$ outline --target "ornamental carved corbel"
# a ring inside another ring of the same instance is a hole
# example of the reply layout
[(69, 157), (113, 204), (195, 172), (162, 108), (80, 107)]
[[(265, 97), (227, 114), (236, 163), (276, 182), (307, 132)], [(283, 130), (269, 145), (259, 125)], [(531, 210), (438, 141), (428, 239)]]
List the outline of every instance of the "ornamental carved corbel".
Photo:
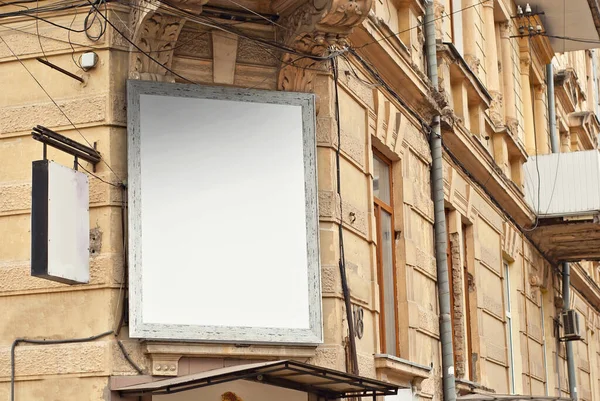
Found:
[(491, 93), (492, 99), (490, 105), (489, 112), (490, 118), (495, 126), (500, 127), (504, 125), (503, 97), (501, 93), (495, 91)]
[[(302, 53), (318, 56), (326, 55), (330, 47), (342, 47), (346, 45), (348, 35), (367, 17), (372, 4), (372, 0), (309, 0), (288, 15), (281, 19), (281, 35), (284, 39), (285, 44)], [(288, 53), (283, 55), (278, 82), (279, 89), (290, 91), (313, 92), (315, 75), (319, 70), (326, 71), (330, 68), (327, 61), (314, 60)]]
[[(132, 79), (174, 82), (174, 76), (168, 71), (172, 66), (175, 46), (186, 19), (179, 16), (170, 15), (160, 7), (160, 3), (144, 1), (141, 7), (133, 7), (130, 16), (130, 24), (133, 28), (132, 42), (143, 51), (138, 50), (135, 46), (131, 46), (129, 76)], [(176, 2), (176, 6), (191, 13), (200, 14), (202, 10), (202, 5), (206, 4), (208, 0), (181, 0)]]
[(475, 74), (479, 74), (479, 69), (481, 64), (481, 60), (477, 57), (473, 55), (467, 53), (464, 57), (465, 61), (467, 64), (470, 70)]
[(300, 51), (317, 55), (322, 55), (328, 46), (344, 46), (348, 36), (354, 27), (360, 24), (367, 17), (372, 4), (372, 0), (309, 0), (283, 19), (282, 24), (284, 28), (283, 36), (287, 44)]

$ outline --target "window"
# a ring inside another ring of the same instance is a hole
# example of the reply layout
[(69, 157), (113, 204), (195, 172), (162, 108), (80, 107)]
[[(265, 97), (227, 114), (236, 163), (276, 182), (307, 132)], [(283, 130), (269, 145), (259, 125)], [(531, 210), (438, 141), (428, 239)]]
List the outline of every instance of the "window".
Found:
[(503, 262), (504, 270), (505, 310), (506, 328), (507, 344), (508, 348), (509, 374), (510, 393), (514, 395), (515, 389), (514, 361), (512, 326), (511, 304), (510, 287), (509, 264), (505, 261)]
[[(461, 225), (462, 241), (462, 266), (454, 266), (450, 233), (450, 211), (446, 209), (446, 217), (448, 238), (447, 255), (450, 292), (451, 314), (451, 319), (453, 338), (453, 346), (456, 346), (457, 341), (463, 344), (465, 351), (458, 361), (458, 354), (454, 351), (455, 363), (456, 366), (464, 366), (464, 377), (462, 372), (461, 377), (474, 381), (472, 355), (471, 323), (469, 289), (469, 277), (467, 260), (467, 243), (466, 239), (467, 225)], [(455, 308), (457, 301), (465, 319), (456, 323)], [(460, 281), (457, 282), (454, 277), (455, 269), (461, 272)], [(455, 293), (454, 288), (461, 288), (461, 292)]]
[(450, 16), (451, 26), (452, 42), (456, 48), (459, 53), (464, 56), (463, 41), (463, 32), (462, 7), (461, 0), (450, 0)]
[(468, 372), (467, 379), (474, 381), (475, 379), (474, 374), (472, 355), (471, 313), (470, 308), (469, 280), (468, 263), (467, 230), (467, 226), (462, 224), (463, 263), (463, 291), (465, 302), (464, 312), (466, 331), (466, 371)]
[(394, 247), (393, 212), (392, 201), (391, 163), (373, 149), (373, 184), (374, 206), (377, 234), (377, 268), (380, 299), (380, 336), (382, 354), (398, 355), (397, 310), (397, 300)]

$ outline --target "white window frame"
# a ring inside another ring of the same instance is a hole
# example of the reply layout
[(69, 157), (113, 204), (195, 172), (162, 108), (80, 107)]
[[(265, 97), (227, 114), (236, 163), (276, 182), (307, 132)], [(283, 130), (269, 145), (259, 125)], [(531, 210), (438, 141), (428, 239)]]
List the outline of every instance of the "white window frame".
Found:
[(515, 383), (514, 360), (514, 346), (512, 330), (512, 316), (510, 278), (510, 270), (509, 263), (503, 260), (505, 287), (505, 308), (506, 330), (507, 332), (509, 368), (510, 394), (515, 394)]

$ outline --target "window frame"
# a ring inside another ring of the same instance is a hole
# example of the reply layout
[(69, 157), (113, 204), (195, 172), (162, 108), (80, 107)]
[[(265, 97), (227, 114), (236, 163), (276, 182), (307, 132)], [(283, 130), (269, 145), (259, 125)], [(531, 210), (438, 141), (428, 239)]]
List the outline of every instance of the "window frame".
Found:
[(467, 358), (466, 363), (468, 371), (468, 379), (474, 382), (474, 364), (472, 356), (472, 331), (471, 306), (469, 290), (469, 274), (467, 232), (467, 225), (463, 224), (461, 228), (463, 252), (463, 290), (465, 302), (464, 307), (464, 311), (466, 330), (466, 345), (468, 358)]
[[(379, 315), (380, 349), (382, 354), (388, 354), (387, 345), (385, 310), (385, 294), (383, 282), (384, 270), (382, 254), (381, 210), (387, 212), (391, 218), (391, 223), (392, 235), (394, 235), (395, 219), (393, 206), (394, 202), (393, 189), (392, 162), (384, 155), (376, 149), (372, 148), (373, 166), (376, 158), (383, 162), (388, 167), (389, 179), (390, 204), (376, 197), (373, 190), (374, 211), (376, 227), (376, 256), (377, 278), (379, 289), (379, 295), (380, 311)], [(398, 292), (396, 254), (393, 244), (396, 238), (392, 238), (392, 265), (394, 309), (395, 328), (394, 326), (396, 353), (389, 355), (399, 356), (400, 352), (399, 339), (399, 333)]]
[(505, 281), (504, 285), (505, 301), (505, 315), (507, 339), (508, 366), (509, 386), (510, 394), (515, 394), (516, 379), (514, 369), (514, 340), (512, 331), (513, 327), (512, 322), (512, 306), (510, 290), (511, 290), (510, 281), (510, 266), (509, 261), (503, 260), (504, 279)]

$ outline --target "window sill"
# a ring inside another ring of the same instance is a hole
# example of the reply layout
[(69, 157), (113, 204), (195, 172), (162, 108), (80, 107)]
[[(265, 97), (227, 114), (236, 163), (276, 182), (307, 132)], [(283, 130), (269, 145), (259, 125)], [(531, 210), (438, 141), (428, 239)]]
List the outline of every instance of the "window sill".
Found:
[(375, 366), (378, 378), (382, 380), (406, 386), (415, 386), (419, 391), (421, 386), (422, 381), (430, 377), (431, 367), (415, 363), (395, 356), (384, 354), (375, 354)]
[(464, 379), (456, 378), (456, 388), (459, 395), (474, 394), (492, 394), (496, 392), (492, 389), (488, 388), (479, 383), (474, 382)]

